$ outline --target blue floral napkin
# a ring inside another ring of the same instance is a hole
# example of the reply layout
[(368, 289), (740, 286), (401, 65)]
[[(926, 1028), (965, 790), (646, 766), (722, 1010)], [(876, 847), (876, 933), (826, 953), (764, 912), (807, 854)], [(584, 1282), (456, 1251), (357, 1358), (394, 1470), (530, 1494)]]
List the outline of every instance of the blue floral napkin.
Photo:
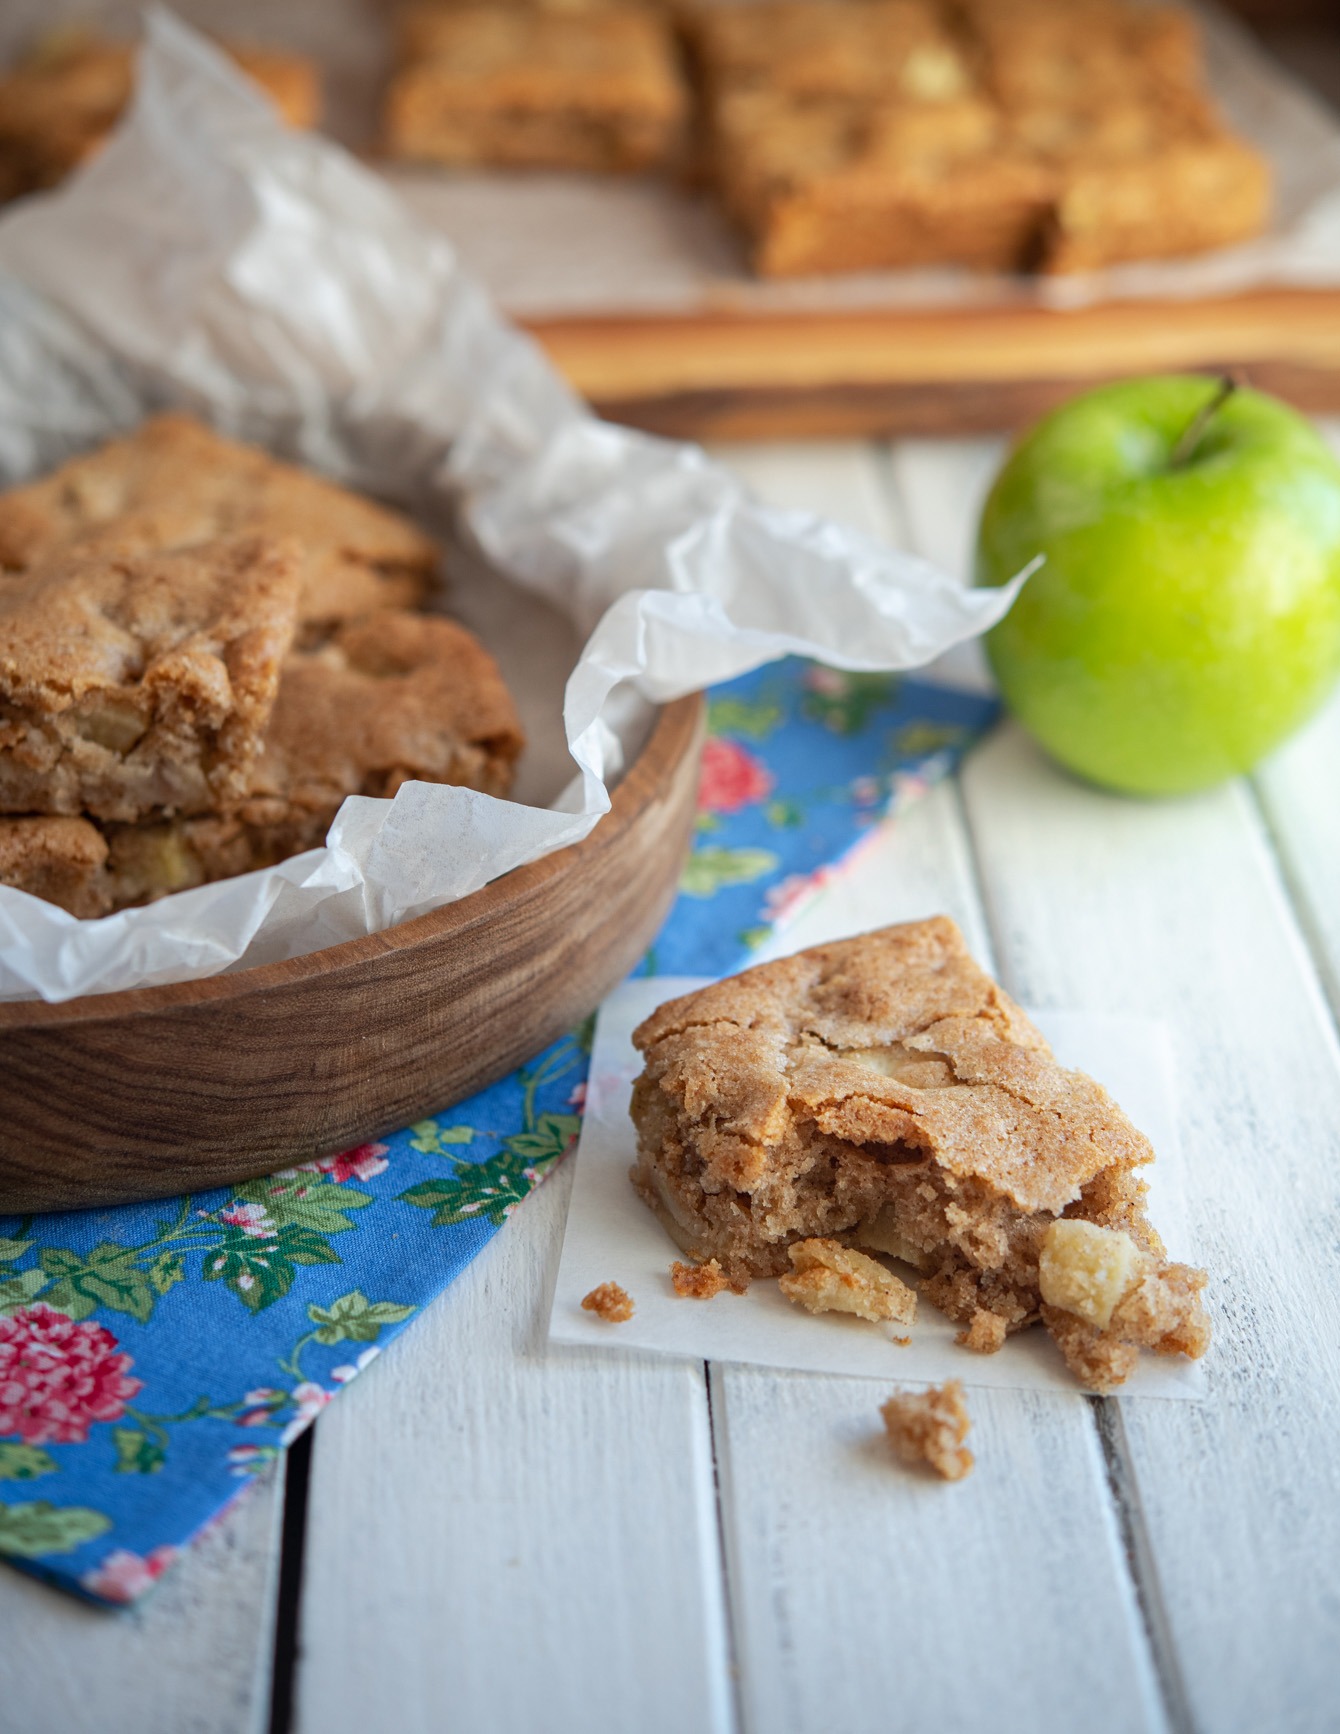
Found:
[[(151, 1205), (0, 1220), (0, 1555), (67, 1590), (107, 1603), (128, 1603), (150, 1587), (190, 1541), (462, 1270), (574, 1142), (582, 1106), (589, 1049), (589, 1023), (498, 1084), (446, 1112), (374, 1142), (233, 1188)], [(994, 716), (994, 700), (893, 676), (843, 674), (796, 660), (771, 665), (713, 691), (700, 788), (697, 838), (673, 911), (643, 967), (653, 974), (727, 973), (819, 889), (874, 823), (951, 766)]]

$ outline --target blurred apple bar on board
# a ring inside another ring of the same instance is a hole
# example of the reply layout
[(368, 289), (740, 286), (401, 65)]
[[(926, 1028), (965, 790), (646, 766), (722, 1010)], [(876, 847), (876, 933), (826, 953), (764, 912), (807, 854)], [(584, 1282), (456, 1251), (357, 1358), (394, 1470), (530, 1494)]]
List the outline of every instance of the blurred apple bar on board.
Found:
[[(136, 50), (133, 44), (108, 40), (79, 27), (49, 31), (0, 81), (0, 198), (12, 197), (53, 186), (100, 147), (128, 104), (134, 88)], [(321, 103), (320, 79), (314, 63), (303, 56), (228, 41), (220, 44), (245, 74), (257, 83), (292, 127), (311, 128), (318, 121)]]
[(759, 273), (784, 276), (948, 263), (1000, 270), (1075, 271), (1133, 258), (1191, 253), (1245, 238), (1261, 230), (1269, 213), (1269, 173), (1259, 154), (1224, 128), (1205, 94), (1198, 36), (1190, 16), (1176, 8), (1133, 6), (1116, 0), (869, 0), (767, 0), (748, 7), (703, 7), (685, 23), (702, 88), (714, 181), (729, 211), (745, 229)]
[(410, 8), (399, 19), (399, 64), (386, 96), (383, 145), (394, 159), (442, 164), (618, 171), (642, 170), (668, 163), (681, 146), (687, 101), (670, 24), (655, 11), (630, 7), (526, 11), (517, 7), (423, 5)]
[(1127, 260), (1192, 254), (1250, 238), (1265, 228), (1271, 198), (1270, 168), (1256, 150), (1225, 127), (1208, 94), (1196, 21), (1182, 8), (1100, 0), (960, 0), (967, 28), (980, 46), (986, 84), (1000, 111), (1008, 143), (1042, 165), (1054, 177), (1054, 189), (1032, 262), (1048, 273), (1084, 271)]

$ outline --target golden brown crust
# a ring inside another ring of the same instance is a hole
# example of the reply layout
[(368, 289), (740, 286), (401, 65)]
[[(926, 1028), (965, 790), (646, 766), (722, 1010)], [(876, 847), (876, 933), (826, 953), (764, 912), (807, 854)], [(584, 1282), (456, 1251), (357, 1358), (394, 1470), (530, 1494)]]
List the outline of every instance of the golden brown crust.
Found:
[(581, 1301), (581, 1307), (594, 1313), (606, 1323), (624, 1323), (633, 1316), (635, 1308), (632, 1299), (621, 1286), (613, 1282), (605, 1282), (592, 1289)]
[(445, 163), (634, 170), (667, 161), (679, 142), (687, 102), (667, 22), (652, 12), (627, 9), (576, 13), (534, 13), (480, 6), (453, 9), (423, 5), (409, 10), (400, 20), (402, 65), (388, 89), (384, 122), (386, 149), (397, 158)]
[(727, 6), (705, 7), (690, 15), (685, 27), (710, 88), (758, 87), (800, 98), (922, 102), (963, 95), (973, 79), (965, 52), (936, 7), (921, 0), (854, 0), (835, 15), (830, 6), (809, 0), (758, 0), (748, 12)]
[(945, 1480), (961, 1480), (974, 1466), (974, 1455), (964, 1444), (971, 1425), (960, 1381), (952, 1380), (921, 1392), (895, 1392), (880, 1408), (889, 1444), (900, 1461), (911, 1467), (928, 1467)]
[(19, 573), (0, 578), (0, 812), (90, 814), (108, 820), (135, 821), (157, 810), (199, 813), (244, 792), (275, 700), (281, 664), (294, 636), (301, 564), (296, 546), (250, 537), (212, 542), (174, 553), (122, 554), (86, 547), (57, 552)]
[(111, 889), (105, 869), (108, 845), (96, 826), (84, 819), (75, 817), (0, 818), (0, 883), (55, 904), (79, 918), (94, 918), (107, 913), (111, 906)]
[[(633, 1090), (632, 1112), (639, 1136), (634, 1185), (693, 1259), (715, 1258), (729, 1276), (783, 1275), (799, 1242), (837, 1241), (909, 1260), (924, 1273), (921, 1294), (963, 1327), (965, 1346), (987, 1353), (1042, 1314), (1039, 1269), (1049, 1225), (1062, 1216), (1130, 1236), (1132, 1251), (1172, 1282), (1157, 1237), (1144, 1219), (1140, 1167), (1153, 1158), (1148, 1142), (1093, 1079), (1061, 1067), (1024, 1013), (974, 964), (955, 925), (942, 916), (827, 945), (757, 968), (659, 1007), (633, 1035), (647, 1062)], [(1188, 1304), (1177, 1326), (1141, 1326), (1146, 1345), (1197, 1354), (1204, 1345), (1204, 1315)], [(1109, 1336), (1131, 1338), (1135, 1326), (1114, 1322)]]
[(422, 600), (436, 562), (436, 546), (403, 516), (251, 446), (223, 438), (189, 415), (171, 413), (148, 419), (137, 430), (67, 462), (46, 477), (0, 494), (0, 569), (23, 570), (56, 550), (78, 544), (129, 553), (177, 549), (224, 536), (247, 534), (295, 538), (304, 554), (301, 620), (313, 628), (385, 607), (414, 606)]
[[(120, 117), (133, 91), (136, 49), (130, 44), (107, 41), (78, 30), (52, 33), (0, 81), (0, 198), (51, 187), (99, 148)], [(236, 44), (224, 44), (226, 51), (275, 103), (287, 123), (301, 128), (315, 125), (320, 107), (320, 82), (313, 62), (295, 55)]]

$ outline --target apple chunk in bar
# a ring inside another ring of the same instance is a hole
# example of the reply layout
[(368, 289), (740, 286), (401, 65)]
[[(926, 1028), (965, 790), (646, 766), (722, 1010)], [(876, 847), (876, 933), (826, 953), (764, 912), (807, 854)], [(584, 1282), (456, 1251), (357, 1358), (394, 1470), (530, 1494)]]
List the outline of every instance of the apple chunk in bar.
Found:
[(133, 554), (76, 548), (58, 552), (20, 573), (0, 575), (0, 814), (91, 815), (104, 820), (133, 822), (157, 811), (201, 812), (244, 792), (275, 700), (281, 666), (295, 632), (301, 577), (300, 555), (294, 545), (247, 536), (171, 553)]
[(1093, 1079), (1062, 1067), (1029, 1019), (975, 963), (951, 920), (934, 917), (823, 946), (757, 968), (661, 1006), (633, 1035), (646, 1063), (631, 1099), (639, 1146), (633, 1183), (682, 1249), (697, 1261), (714, 1259), (731, 1278), (780, 1276), (789, 1288), (798, 1253), (822, 1247), (830, 1268), (843, 1247), (897, 1257), (918, 1269), (921, 1296), (960, 1325), (960, 1344), (983, 1353), (999, 1349), (1008, 1334), (1041, 1320), (1077, 1378), (1095, 1390), (1111, 1389), (1129, 1376), (1140, 1348), (1197, 1358), (1209, 1344), (1201, 1272), (1169, 1261), (1145, 1212), (1141, 1168), (1154, 1159), (1148, 1141)]

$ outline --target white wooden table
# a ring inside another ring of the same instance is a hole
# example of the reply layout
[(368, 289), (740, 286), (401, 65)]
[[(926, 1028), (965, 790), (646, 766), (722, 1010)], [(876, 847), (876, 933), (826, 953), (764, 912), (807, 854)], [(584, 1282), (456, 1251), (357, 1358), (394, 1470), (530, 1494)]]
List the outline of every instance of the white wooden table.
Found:
[[(979, 955), (1026, 1005), (1150, 1012), (1181, 1030), (1185, 1130), (1216, 1330), (1205, 1404), (972, 1392), (977, 1472), (953, 1488), (897, 1473), (877, 1445), (879, 1389), (863, 1381), (545, 1349), (546, 1316), (572, 1174), (559, 1170), (433, 1309), (331, 1408), (279, 1480), (260, 1485), (139, 1611), (114, 1616), (83, 1608), (13, 1573), (0, 1572), (0, 1729), (6, 1734), (382, 1734), (906, 1734), (980, 1729), (992, 1734), (1295, 1734), (1340, 1728), (1340, 1006), (1340, 706), (1251, 780), (1194, 801), (1144, 805), (1094, 793), (1054, 771), (1010, 725), (884, 837), (849, 885), (810, 912), (781, 947), (944, 909), (957, 917)], [(977, 504), (999, 448), (973, 444), (735, 448), (722, 452), (768, 497), (851, 519), (954, 567), (964, 566)]]

